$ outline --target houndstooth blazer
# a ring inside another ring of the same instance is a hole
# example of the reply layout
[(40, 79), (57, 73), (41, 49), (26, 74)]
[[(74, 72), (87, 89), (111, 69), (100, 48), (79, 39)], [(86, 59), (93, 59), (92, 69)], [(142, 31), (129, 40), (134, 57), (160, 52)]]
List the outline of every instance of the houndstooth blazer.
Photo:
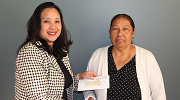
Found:
[[(14, 99), (17, 100), (41, 100), (62, 100), (65, 79), (64, 81), (64, 75), (57, 62), (54, 56), (49, 55), (46, 51), (43, 50), (38, 48), (30, 42), (29, 42), (21, 48), (18, 54), (16, 59), (15, 76), (15, 95)], [(73, 79), (73, 83), (67, 90), (67, 92), (68, 100), (73, 100), (73, 92), (77, 90), (78, 81), (78, 75), (73, 75), (69, 60), (68, 55), (62, 59), (62, 61), (71, 75)], [(41, 45), (41, 44), (38, 40), (37, 45)]]

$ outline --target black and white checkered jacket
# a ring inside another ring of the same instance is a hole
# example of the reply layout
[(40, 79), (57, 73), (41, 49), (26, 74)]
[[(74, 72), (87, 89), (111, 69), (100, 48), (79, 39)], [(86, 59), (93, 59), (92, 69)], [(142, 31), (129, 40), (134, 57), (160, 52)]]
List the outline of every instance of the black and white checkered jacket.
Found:
[[(62, 100), (65, 79), (64, 81), (64, 75), (57, 62), (54, 56), (49, 55), (46, 51), (42, 50), (41, 50), (36, 46), (29, 42), (21, 48), (16, 59), (15, 78), (15, 95), (14, 99), (17, 100)], [(78, 75), (73, 75), (68, 56), (67, 56), (62, 59), (62, 61), (72, 76), (73, 80), (73, 84), (67, 89), (68, 100), (73, 100), (73, 92), (77, 90), (78, 81)], [(40, 41), (36, 42), (39, 45), (41, 45)]]

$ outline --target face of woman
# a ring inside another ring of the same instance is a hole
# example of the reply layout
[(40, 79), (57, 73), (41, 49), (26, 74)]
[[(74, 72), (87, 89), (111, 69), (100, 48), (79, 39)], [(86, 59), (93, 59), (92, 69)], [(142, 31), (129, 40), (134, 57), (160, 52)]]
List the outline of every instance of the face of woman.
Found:
[(134, 32), (131, 25), (130, 24), (129, 20), (128, 20), (124, 18), (119, 18), (115, 20), (112, 24), (110, 31), (110, 37), (112, 42), (114, 46), (115, 47), (121, 49), (125, 48), (129, 46), (131, 46), (131, 42), (133, 37), (134, 37)]
[(54, 8), (47, 8), (43, 10), (41, 14), (41, 28), (39, 36), (43, 39), (47, 41), (48, 44), (52, 47), (54, 42), (60, 35), (62, 27), (61, 22), (60, 15), (58, 11)]

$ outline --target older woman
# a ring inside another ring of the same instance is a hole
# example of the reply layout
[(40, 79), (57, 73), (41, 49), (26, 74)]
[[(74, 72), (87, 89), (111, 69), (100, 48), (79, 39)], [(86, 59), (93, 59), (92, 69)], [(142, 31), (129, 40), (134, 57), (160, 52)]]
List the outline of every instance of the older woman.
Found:
[(60, 8), (51, 2), (46, 2), (39, 5), (35, 10), (33, 14), (29, 20), (27, 24), (28, 35), (26, 41), (19, 47), (16, 61), (15, 76), (15, 95), (14, 99), (17, 100), (69, 100), (73, 100), (73, 92), (77, 90), (78, 83), (79, 79), (87, 78), (94, 79), (94, 76), (98, 75), (92, 71), (85, 72), (80, 74), (74, 75), (73, 74), (69, 61), (68, 55), (69, 47), (73, 42), (68, 38), (68, 31), (65, 26)]
[(110, 77), (110, 88), (102, 90), (87, 91), (83, 93), (85, 98), (85, 100), (120, 100), (166, 100), (166, 96), (165, 91), (163, 79), (160, 69), (156, 60), (153, 54), (149, 51), (140, 47), (131, 44), (133, 37), (134, 39), (135, 27), (134, 22), (130, 16), (126, 14), (119, 14), (115, 16), (114, 16), (112, 20), (111, 19), (110, 30), (110, 34), (109, 36), (113, 45), (97, 49), (93, 54), (89, 61), (88, 65), (87, 70), (92, 70), (96, 72), (98, 74), (103, 76), (105, 75), (109, 75)]

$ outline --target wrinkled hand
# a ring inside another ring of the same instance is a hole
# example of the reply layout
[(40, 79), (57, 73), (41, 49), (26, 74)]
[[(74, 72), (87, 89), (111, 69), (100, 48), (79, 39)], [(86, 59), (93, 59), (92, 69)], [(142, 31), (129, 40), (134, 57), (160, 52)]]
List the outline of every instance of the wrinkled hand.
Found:
[(94, 80), (94, 77), (100, 76), (93, 71), (87, 71), (85, 72), (84, 72), (79, 75), (79, 79), (81, 80), (82, 79), (89, 79)]
[(95, 100), (91, 97), (89, 97), (88, 100)]

